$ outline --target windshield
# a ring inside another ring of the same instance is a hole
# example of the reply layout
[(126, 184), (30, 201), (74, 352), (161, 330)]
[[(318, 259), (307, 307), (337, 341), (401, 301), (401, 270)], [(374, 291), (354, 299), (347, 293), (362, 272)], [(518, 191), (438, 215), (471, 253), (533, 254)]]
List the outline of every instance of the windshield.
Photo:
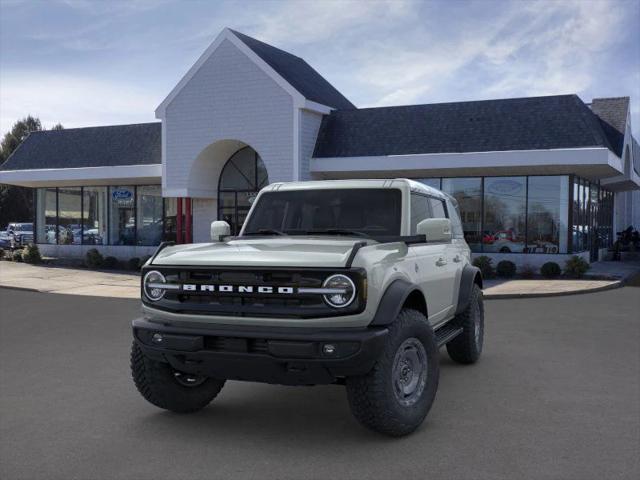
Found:
[(401, 211), (401, 192), (397, 189), (328, 189), (324, 190), (302, 190), (264, 193), (259, 199), (245, 227), (244, 235), (268, 234), (307, 235), (347, 235), (376, 237), (381, 236), (396, 236), (400, 234)]
[(24, 223), (26, 224), (14, 224), (12, 229), (15, 231), (32, 231), (32, 224)]

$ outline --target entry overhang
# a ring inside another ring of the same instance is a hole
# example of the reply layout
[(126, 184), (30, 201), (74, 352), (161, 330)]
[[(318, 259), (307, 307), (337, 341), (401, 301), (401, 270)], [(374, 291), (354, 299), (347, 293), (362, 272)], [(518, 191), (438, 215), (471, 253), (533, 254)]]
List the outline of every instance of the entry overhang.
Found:
[(162, 175), (162, 164), (151, 164), (149, 165), (134, 165), (103, 167), (66, 168), (52, 169), (6, 170), (0, 170), (0, 183), (28, 187), (53, 187), (126, 184), (130, 185), (153, 184), (160, 184)]
[(516, 175), (553, 175), (576, 174), (593, 180), (602, 178), (613, 177), (622, 173), (622, 160), (606, 148), (582, 148), (576, 149), (534, 150), (455, 153), (415, 154), (403, 155), (319, 158), (312, 158), (310, 168), (312, 175), (321, 178), (363, 177), (378, 178), (402, 176), (424, 177)]

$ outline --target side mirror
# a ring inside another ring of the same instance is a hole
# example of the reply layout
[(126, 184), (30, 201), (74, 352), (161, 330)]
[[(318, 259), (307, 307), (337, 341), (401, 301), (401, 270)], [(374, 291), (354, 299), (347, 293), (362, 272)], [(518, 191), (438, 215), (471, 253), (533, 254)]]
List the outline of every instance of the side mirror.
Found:
[(230, 226), (227, 222), (223, 221), (215, 221), (211, 223), (210, 232), (212, 242), (219, 242), (223, 240), (223, 237), (230, 236)]
[(446, 218), (429, 218), (418, 223), (417, 228), (417, 235), (425, 235), (427, 242), (450, 242), (452, 238), (451, 221)]

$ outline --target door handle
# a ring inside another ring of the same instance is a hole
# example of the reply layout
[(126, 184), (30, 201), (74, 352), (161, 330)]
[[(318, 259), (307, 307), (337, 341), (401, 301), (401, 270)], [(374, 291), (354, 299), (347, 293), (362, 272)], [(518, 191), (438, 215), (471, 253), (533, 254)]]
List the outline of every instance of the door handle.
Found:
[(436, 261), (436, 265), (439, 266), (444, 266), (448, 263), (447, 262), (443, 257), (441, 257)]
[(458, 263), (462, 261), (461, 257), (458, 255), (456, 255), (453, 259), (454, 262)]

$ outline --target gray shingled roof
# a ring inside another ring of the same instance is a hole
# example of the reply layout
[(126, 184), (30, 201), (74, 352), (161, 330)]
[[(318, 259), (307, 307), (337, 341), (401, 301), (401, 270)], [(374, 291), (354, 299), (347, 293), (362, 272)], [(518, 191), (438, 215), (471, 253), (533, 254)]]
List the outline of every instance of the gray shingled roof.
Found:
[(599, 147), (612, 148), (596, 116), (576, 95), (553, 96), (479, 101), (375, 108), (331, 112), (323, 118), (316, 145), (314, 157), (335, 157), (372, 156), (437, 153), (472, 152)]
[(94, 127), (32, 132), (13, 153), (0, 168), (2, 170), (18, 170), (52, 168), (68, 168), (109, 166), (161, 164), (161, 123), (151, 123)]
[(592, 100), (591, 107), (592, 111), (601, 119), (602, 127), (610, 142), (615, 152), (618, 156), (622, 156), (622, 151), (624, 144), (624, 139), (626, 128), (627, 116), (629, 109), (630, 97), (616, 97), (614, 98), (597, 98)]
[(323, 77), (301, 58), (236, 31), (231, 30), (237, 37), (307, 99), (337, 109), (355, 109), (356, 107)]

